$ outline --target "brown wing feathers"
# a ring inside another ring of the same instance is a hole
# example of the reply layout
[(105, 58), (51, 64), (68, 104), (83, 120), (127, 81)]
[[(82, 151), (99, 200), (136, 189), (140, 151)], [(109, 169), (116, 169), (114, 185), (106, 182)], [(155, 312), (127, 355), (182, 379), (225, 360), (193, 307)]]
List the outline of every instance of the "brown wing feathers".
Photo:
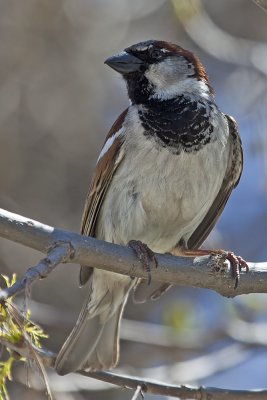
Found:
[(225, 115), (228, 122), (231, 147), (231, 151), (225, 176), (220, 190), (208, 213), (189, 239), (187, 243), (188, 249), (198, 248), (205, 240), (213, 228), (221, 214), (226, 204), (233, 189), (237, 186), (242, 172), (243, 158), (242, 146), (236, 122), (231, 116)]
[[(90, 236), (95, 236), (96, 225), (99, 212), (113, 175), (123, 158), (121, 146), (123, 142), (123, 138), (120, 136), (116, 137), (116, 133), (121, 129), (124, 120), (127, 113), (127, 108), (119, 117), (113, 125), (108, 134), (104, 145), (102, 149), (104, 149), (109, 139), (110, 141), (110, 145), (107, 150), (99, 159), (96, 166), (87, 197), (82, 218), (81, 229), (81, 233)], [(80, 273), (80, 284), (82, 285), (86, 283), (92, 272), (92, 268), (82, 265)]]

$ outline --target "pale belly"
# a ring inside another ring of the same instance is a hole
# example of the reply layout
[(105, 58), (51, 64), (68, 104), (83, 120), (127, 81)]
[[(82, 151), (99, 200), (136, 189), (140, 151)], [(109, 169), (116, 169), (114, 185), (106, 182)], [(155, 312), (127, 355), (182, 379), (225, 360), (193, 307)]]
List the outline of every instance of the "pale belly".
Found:
[[(187, 240), (201, 222), (211, 206), (222, 184), (229, 155), (229, 145), (225, 142), (218, 141), (210, 143), (196, 153), (182, 153), (178, 155), (171, 154), (167, 149), (158, 150), (151, 141), (147, 141), (145, 146), (138, 148), (138, 143), (126, 144), (126, 153), (130, 146), (136, 146), (135, 151), (131, 151), (123, 161), (112, 180), (112, 184), (108, 190), (98, 219), (96, 236), (107, 241), (124, 244), (133, 239), (140, 240), (147, 244), (153, 251), (162, 253), (170, 251), (181, 239)], [(133, 154), (132, 158), (129, 154)]]

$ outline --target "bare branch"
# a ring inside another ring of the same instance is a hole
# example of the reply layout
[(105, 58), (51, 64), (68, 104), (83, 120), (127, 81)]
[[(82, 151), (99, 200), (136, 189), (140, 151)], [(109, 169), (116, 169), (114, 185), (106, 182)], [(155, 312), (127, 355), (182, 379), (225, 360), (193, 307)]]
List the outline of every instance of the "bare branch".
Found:
[(100, 372), (88, 373), (80, 371), (82, 375), (105, 381), (106, 382), (131, 389), (136, 389), (139, 385), (144, 393), (158, 394), (182, 399), (211, 400), (267, 400), (267, 391), (253, 391), (233, 390), (213, 388), (207, 388), (201, 387), (197, 388), (193, 388), (185, 386), (177, 386), (151, 380), (144, 379), (137, 377), (132, 377), (125, 375), (120, 375), (108, 372)]
[[(267, 390), (253, 391), (237, 390), (233, 390), (213, 388), (203, 388), (205, 387), (194, 388), (185, 386), (171, 385), (154, 380), (138, 377), (133, 377), (126, 375), (113, 373), (104, 371), (91, 373), (83, 371), (78, 371), (77, 374), (78, 374), (105, 382), (117, 386), (135, 390), (135, 394), (144, 393), (158, 394), (183, 399), (208, 400), (267, 400)], [(53, 368), (56, 357), (57, 354), (37, 348), (35, 350), (42, 361), (43, 364)], [(10, 344), (0, 338), (0, 343), (2, 343), (6, 346), (11, 348), (19, 354), (25, 355), (24, 345), (16, 344)]]
[[(87, 265), (91, 265), (97, 268), (139, 278), (147, 279), (147, 274), (131, 249), (126, 246), (121, 246), (98, 240), (94, 238), (84, 236), (71, 232), (54, 228), (41, 223), (9, 212), (4, 210), (0, 210), (0, 236), (44, 253), (48, 253), (48, 257), (26, 273), (22, 279), (13, 287), (6, 289), (0, 293), (0, 301), (23, 290), (27, 285), (31, 284), (40, 277), (40, 270), (42, 276), (46, 276), (59, 262), (72, 262)], [(176, 257), (169, 255), (156, 254), (158, 266), (152, 273), (152, 279), (173, 284), (212, 289), (223, 296), (232, 297), (242, 294), (253, 293), (267, 293), (267, 263), (249, 263), (250, 271), (246, 273), (241, 273), (241, 279), (238, 287), (235, 291), (229, 265), (222, 255), (205, 256), (197, 257)]]

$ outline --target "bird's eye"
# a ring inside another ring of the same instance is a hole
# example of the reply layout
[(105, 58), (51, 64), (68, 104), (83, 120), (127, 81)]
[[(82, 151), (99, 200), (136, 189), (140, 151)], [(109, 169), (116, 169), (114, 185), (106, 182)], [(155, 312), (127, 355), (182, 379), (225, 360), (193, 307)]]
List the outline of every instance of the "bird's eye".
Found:
[(160, 49), (153, 49), (152, 51), (151, 49), (150, 55), (152, 58), (157, 59), (161, 58), (162, 56), (162, 51), (161, 53)]

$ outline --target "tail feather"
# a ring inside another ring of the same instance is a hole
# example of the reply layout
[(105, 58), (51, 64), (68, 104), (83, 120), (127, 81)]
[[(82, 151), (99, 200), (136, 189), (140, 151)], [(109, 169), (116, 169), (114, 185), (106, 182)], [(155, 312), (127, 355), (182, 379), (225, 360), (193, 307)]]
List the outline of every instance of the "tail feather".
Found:
[[(119, 280), (115, 285), (109, 286), (103, 285), (103, 278), (108, 278), (102, 276), (102, 282), (96, 279), (92, 279), (95, 274), (95, 271), (90, 282), (91, 288), (85, 300), (81, 311), (75, 326), (67, 339), (63, 345), (56, 359), (55, 367), (58, 374), (63, 375), (80, 369), (84, 369), (92, 371), (112, 368), (117, 364), (119, 355), (119, 329), (121, 316), (130, 290), (134, 282), (128, 279), (123, 281)], [(110, 284), (111, 276), (108, 276), (109, 280), (105, 281)], [(112, 277), (114, 280), (114, 273)]]
[(88, 319), (88, 304), (90, 304), (91, 297), (90, 292), (85, 300), (78, 319), (72, 331), (63, 345), (56, 359), (55, 368), (60, 375), (64, 375), (70, 372), (80, 369), (82, 365), (90, 355), (97, 344), (104, 326), (100, 321), (100, 315), (97, 314)]
[(117, 364), (119, 357), (119, 334), (121, 317), (123, 310), (125, 301), (116, 312), (105, 324), (97, 344), (94, 348), (93, 352), (91, 352), (87, 359), (86, 363), (84, 364), (82, 369), (89, 371), (104, 370), (114, 368)]

